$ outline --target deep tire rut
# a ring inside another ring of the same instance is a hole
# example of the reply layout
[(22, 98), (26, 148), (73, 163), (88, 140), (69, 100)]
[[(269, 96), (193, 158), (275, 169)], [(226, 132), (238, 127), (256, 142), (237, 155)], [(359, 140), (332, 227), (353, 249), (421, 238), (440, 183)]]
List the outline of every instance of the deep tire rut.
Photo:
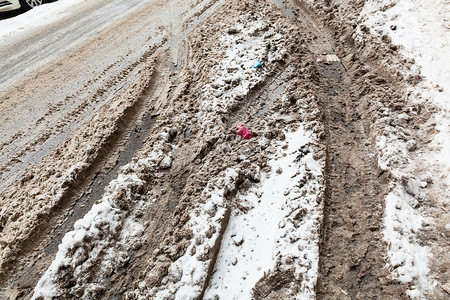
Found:
[(324, 95), (324, 112), (326, 120), (328, 150), (327, 169), (327, 189), (324, 213), (324, 221), (320, 255), (320, 275), (317, 288), (318, 299), (360, 299), (364, 298), (377, 299), (404, 299), (404, 287), (397, 282), (389, 280), (389, 272), (386, 268), (386, 247), (381, 234), (385, 204), (384, 199), (387, 192), (387, 178), (383, 175), (379, 176), (375, 146), (370, 137), (370, 120), (360, 118), (361, 103), (352, 94), (352, 90), (346, 86), (351, 76), (345, 73), (340, 61), (332, 64), (324, 64), (324, 85), (329, 84), (329, 96)]
[[(317, 299), (405, 299), (405, 286), (390, 279), (390, 273), (386, 266), (386, 255), (387, 247), (381, 234), (385, 207), (385, 196), (388, 191), (388, 179), (386, 174), (379, 174), (374, 134), (371, 129), (374, 116), (371, 112), (374, 104), (359, 98), (360, 93), (359, 89), (364, 89), (350, 71), (347, 73), (346, 67), (337, 57), (327, 31), (317, 22), (302, 1), (292, 0), (293, 4), (297, 7), (298, 19), (296, 20), (305, 35), (305, 42), (311, 51), (317, 55), (321, 70), (323, 91), (321, 96), (323, 120), (325, 128), (327, 156), (326, 171), (326, 186), (323, 221), (321, 232), (319, 268), (320, 273), (316, 287)], [(284, 11), (287, 15), (290, 11), (284, 6)]]

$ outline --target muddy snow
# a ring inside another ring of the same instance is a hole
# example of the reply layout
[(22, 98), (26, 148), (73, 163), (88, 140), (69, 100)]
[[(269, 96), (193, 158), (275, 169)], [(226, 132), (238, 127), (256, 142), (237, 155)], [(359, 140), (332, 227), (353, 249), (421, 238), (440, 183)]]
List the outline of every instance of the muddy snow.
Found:
[[(5, 49), (14, 49), (14, 43), (37, 43), (30, 36), (47, 30), (50, 41), (58, 24), (74, 25), (77, 16), (87, 24), (94, 14), (110, 10), (111, 19), (100, 18), (98, 30), (87, 29), (85, 37), (73, 40), (65, 49), (24, 68), (21, 73), (7, 74), (0, 94), (2, 144), (0, 212), (0, 299), (447, 299), (450, 289), (448, 263), (450, 218), (448, 210), (449, 191), (449, 95), (450, 5), (449, 1), (395, 0), (298, 1), (242, 0), (143, 1), (135, 5), (102, 7), (90, 1), (65, 1), (60, 0), (1, 22), (0, 38)], [(239, 136), (236, 124), (243, 124), (251, 133), (251, 138)], [(89, 52), (102, 65), (100, 75), (89, 62)], [(14, 61), (4, 60), (9, 73)], [(29, 49), (44, 49), (42, 45), (30, 44)], [(54, 85), (54, 100), (47, 91)]]

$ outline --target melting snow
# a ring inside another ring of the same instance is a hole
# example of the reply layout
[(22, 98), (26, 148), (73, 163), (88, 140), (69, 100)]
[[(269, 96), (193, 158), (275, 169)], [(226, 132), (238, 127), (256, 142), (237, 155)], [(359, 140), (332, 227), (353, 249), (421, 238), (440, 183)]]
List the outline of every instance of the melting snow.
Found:
[[(215, 272), (205, 296), (206, 299), (214, 299), (214, 295), (222, 296), (227, 294), (226, 299), (252, 299), (251, 290), (263, 276), (276, 268), (281, 271), (286, 271), (293, 267), (296, 279), (302, 282), (300, 292), (294, 296), (298, 299), (309, 299), (314, 296), (314, 288), (317, 278), (319, 253), (318, 248), (319, 235), (318, 231), (321, 222), (322, 210), (320, 203), (322, 170), (323, 166), (312, 158), (312, 152), (302, 153), (301, 149), (309, 149), (308, 145), (311, 141), (310, 135), (301, 128), (296, 132), (286, 133), (286, 141), (277, 146), (277, 152), (269, 162), (273, 172), (267, 174), (263, 174), (261, 184), (252, 188), (248, 193), (237, 195), (237, 207), (232, 212), (230, 222), (224, 235)], [(286, 150), (282, 149), (284, 145), (288, 146)]]
[[(437, 123), (436, 127), (439, 131), (432, 141), (428, 150), (419, 157), (432, 169), (443, 171), (440, 181), (446, 186), (446, 191), (439, 200), (443, 203), (448, 203), (450, 199), (450, 138), (450, 114), (448, 109), (450, 104), (450, 39), (450, 2), (446, 0), (429, 1), (425, 0), (374, 0), (366, 2), (360, 20), (370, 27), (372, 33), (378, 36), (387, 35), (392, 39), (393, 44), (402, 45), (401, 52), (405, 57), (413, 58), (418, 69), (411, 72), (418, 72), (425, 77), (425, 81), (409, 88), (410, 97), (412, 101), (433, 103), (441, 111), (434, 116)], [(417, 163), (411, 160), (406, 150), (410, 146), (392, 131), (386, 135), (378, 139), (378, 145), (381, 152), (380, 165), (381, 169), (388, 169), (399, 179), (409, 181), (405, 184), (396, 183), (386, 200), (386, 211), (384, 236), (390, 246), (388, 255), (395, 275), (400, 281), (412, 284), (408, 295), (415, 299), (422, 299), (431, 286), (427, 274), (429, 270), (428, 263), (431, 250), (418, 244), (415, 234), (430, 222), (421, 215), (422, 211), (418, 207), (416, 198), (421, 198), (418, 188), (413, 190), (412, 179), (405, 179)], [(427, 187), (427, 182), (419, 182), (421, 187)]]
[(196, 299), (201, 293), (208, 271), (210, 260), (204, 258), (208, 256), (210, 251), (215, 245), (224, 221), (227, 210), (227, 201), (224, 196), (224, 193), (234, 188), (238, 173), (232, 169), (227, 169), (223, 177), (218, 179), (216, 182), (211, 182), (204, 192), (204, 197), (209, 197), (206, 203), (198, 205), (192, 212), (187, 227), (192, 230), (193, 237), (191, 243), (186, 249), (186, 253), (173, 263), (170, 267), (167, 275), (163, 282), (162, 288), (153, 288), (150, 292), (150, 296), (160, 299)]

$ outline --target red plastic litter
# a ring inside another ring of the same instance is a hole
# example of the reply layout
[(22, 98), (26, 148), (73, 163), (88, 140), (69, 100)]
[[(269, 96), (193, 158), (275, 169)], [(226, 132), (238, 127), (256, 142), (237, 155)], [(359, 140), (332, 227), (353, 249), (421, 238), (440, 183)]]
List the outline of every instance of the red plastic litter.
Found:
[(236, 127), (238, 127), (238, 131), (237, 134), (241, 136), (245, 139), (250, 139), (252, 138), (252, 134), (251, 133), (243, 124), (238, 123), (237, 122)]

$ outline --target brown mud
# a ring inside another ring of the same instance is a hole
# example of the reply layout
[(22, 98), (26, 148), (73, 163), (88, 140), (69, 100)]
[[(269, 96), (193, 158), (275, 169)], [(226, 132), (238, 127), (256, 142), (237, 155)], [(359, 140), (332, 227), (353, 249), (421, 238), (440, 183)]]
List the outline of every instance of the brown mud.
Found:
[[(150, 47), (138, 60), (119, 73), (116, 78), (132, 81), (122, 86), (123, 91), (114, 91), (112, 100), (103, 106), (100, 113), (78, 130), (62, 145), (49, 155), (37, 166), (23, 176), (21, 180), (7, 190), (1, 194), (2, 208), (0, 227), (2, 249), (1, 258), (1, 281), (20, 290), (20, 294), (24, 291), (30, 292), (56, 252), (58, 244), (64, 234), (72, 228), (75, 221), (81, 218), (100, 197), (111, 180), (116, 177), (120, 167), (131, 160), (151, 134), (151, 130), (164, 102), (165, 97), (173, 92), (173, 78), (169, 78), (168, 65), (171, 61), (166, 48), (180, 43), (180, 36), (185, 35), (194, 29), (206, 15), (211, 13), (209, 9), (215, 9), (221, 1), (209, 1), (206, 8), (202, 2), (192, 6), (193, 12), (200, 10), (196, 20), (182, 32), (172, 30), (170, 36), (155, 46)], [(85, 110), (86, 104), (103, 97), (108, 90), (102, 87), (91, 99), (86, 99), (81, 105)], [(126, 75), (133, 72), (138, 65), (137, 79), (126, 79)], [(8, 199), (22, 200), (21, 206), (17, 205)], [(70, 169), (75, 163), (82, 161), (79, 167)], [(182, 64), (183, 56), (178, 63)], [(155, 54), (159, 47), (159, 55)]]

